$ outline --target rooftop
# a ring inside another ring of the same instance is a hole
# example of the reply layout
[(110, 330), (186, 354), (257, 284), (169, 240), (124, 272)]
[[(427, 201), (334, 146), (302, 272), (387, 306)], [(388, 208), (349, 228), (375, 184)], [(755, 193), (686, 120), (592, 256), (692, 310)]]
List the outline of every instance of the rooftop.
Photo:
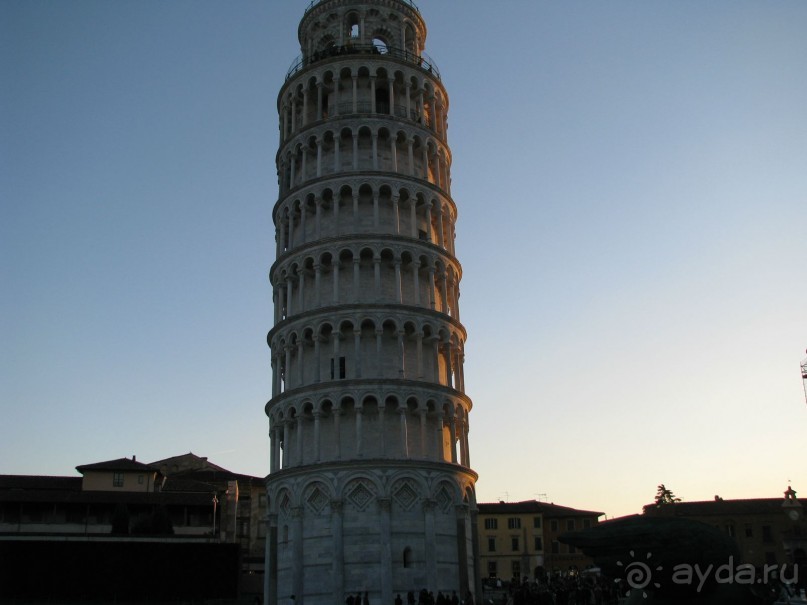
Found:
[(577, 509), (534, 500), (517, 502), (478, 503), (479, 514), (513, 513), (511, 514), (539, 513), (549, 517), (595, 516), (599, 517), (605, 514), (602, 512)]

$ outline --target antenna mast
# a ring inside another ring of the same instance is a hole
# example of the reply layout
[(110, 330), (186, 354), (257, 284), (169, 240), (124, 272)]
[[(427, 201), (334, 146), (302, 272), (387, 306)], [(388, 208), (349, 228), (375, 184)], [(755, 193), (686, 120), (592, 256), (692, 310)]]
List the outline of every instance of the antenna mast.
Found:
[(807, 402), (807, 359), (804, 359), (800, 365), (804, 391), (805, 395), (805, 399)]

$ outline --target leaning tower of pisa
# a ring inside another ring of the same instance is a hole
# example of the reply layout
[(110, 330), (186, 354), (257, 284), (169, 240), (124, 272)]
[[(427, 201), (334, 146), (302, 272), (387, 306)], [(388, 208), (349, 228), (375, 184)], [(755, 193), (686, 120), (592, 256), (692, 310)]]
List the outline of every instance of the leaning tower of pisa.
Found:
[(269, 502), (266, 560), (267, 603), (318, 605), (343, 603), (348, 594), (367, 593), (372, 605), (389, 605), (409, 591), (476, 592), (475, 473), (471, 470), (468, 436), (471, 401), (464, 392), (463, 360), (466, 335), (458, 308), (461, 268), (454, 251), (457, 210), (450, 191), (451, 154), (447, 139), (448, 98), (436, 64), (423, 52), (427, 26), (412, 0), (314, 0), (304, 12), (298, 30), (301, 53), (288, 72), (278, 97), (280, 143), (276, 159), (280, 191), (273, 213), (278, 252), (270, 273), (274, 304), (274, 325), (268, 335), (273, 371), (272, 396), (265, 409), (270, 422), (271, 456), (267, 487)]

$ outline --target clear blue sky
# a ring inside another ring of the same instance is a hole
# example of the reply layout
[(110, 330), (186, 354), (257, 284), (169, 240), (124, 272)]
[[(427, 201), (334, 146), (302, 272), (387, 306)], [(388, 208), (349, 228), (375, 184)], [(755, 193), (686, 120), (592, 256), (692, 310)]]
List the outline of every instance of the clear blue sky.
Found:
[[(798, 369), (807, 337), (807, 2), (734, 0), (657, 2), (420, 0), (429, 31), (426, 51), (437, 61), (450, 96), (449, 139), (453, 152), (453, 194), (460, 211), (457, 251), (464, 268), (461, 308), (467, 330), (466, 383), (475, 405), (471, 418), (471, 456), (480, 500), (540, 498), (617, 515), (639, 511), (662, 481), (684, 500), (780, 496), (789, 481), (807, 497), (807, 410)], [(265, 335), (273, 320), (267, 272), (274, 255), (271, 209), (277, 197), (274, 157), (277, 144), (276, 94), (299, 49), (295, 31), (308, 1), (5, 1), (0, 6), (0, 473), (73, 475), (77, 465), (136, 454), (144, 462), (193, 451), (237, 472), (265, 475), (269, 451), (264, 405), (270, 394), (270, 367)]]

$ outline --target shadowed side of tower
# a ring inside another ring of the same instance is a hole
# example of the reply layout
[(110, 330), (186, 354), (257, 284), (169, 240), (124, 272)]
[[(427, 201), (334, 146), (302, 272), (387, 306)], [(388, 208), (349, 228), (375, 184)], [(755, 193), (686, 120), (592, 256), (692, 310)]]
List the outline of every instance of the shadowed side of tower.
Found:
[(275, 323), (267, 338), (272, 357), (272, 397), (266, 406), (271, 442), (266, 577), (267, 602), (321, 605), (345, 602), (347, 595), (367, 592), (371, 603), (388, 605), (409, 591), (477, 592), (475, 473), (471, 470), (468, 437), (471, 400), (465, 395), (463, 368), (465, 338), (458, 307), (461, 267), (454, 254), (455, 205), (450, 194), (451, 153), (447, 143), (448, 98), (435, 64), (423, 52), (427, 29), (417, 7), (409, 0), (321, 0), (310, 3), (297, 30), (302, 53), (292, 66), (279, 93), (280, 142), (277, 158), (279, 196), (273, 212), (278, 256), (271, 269)]

